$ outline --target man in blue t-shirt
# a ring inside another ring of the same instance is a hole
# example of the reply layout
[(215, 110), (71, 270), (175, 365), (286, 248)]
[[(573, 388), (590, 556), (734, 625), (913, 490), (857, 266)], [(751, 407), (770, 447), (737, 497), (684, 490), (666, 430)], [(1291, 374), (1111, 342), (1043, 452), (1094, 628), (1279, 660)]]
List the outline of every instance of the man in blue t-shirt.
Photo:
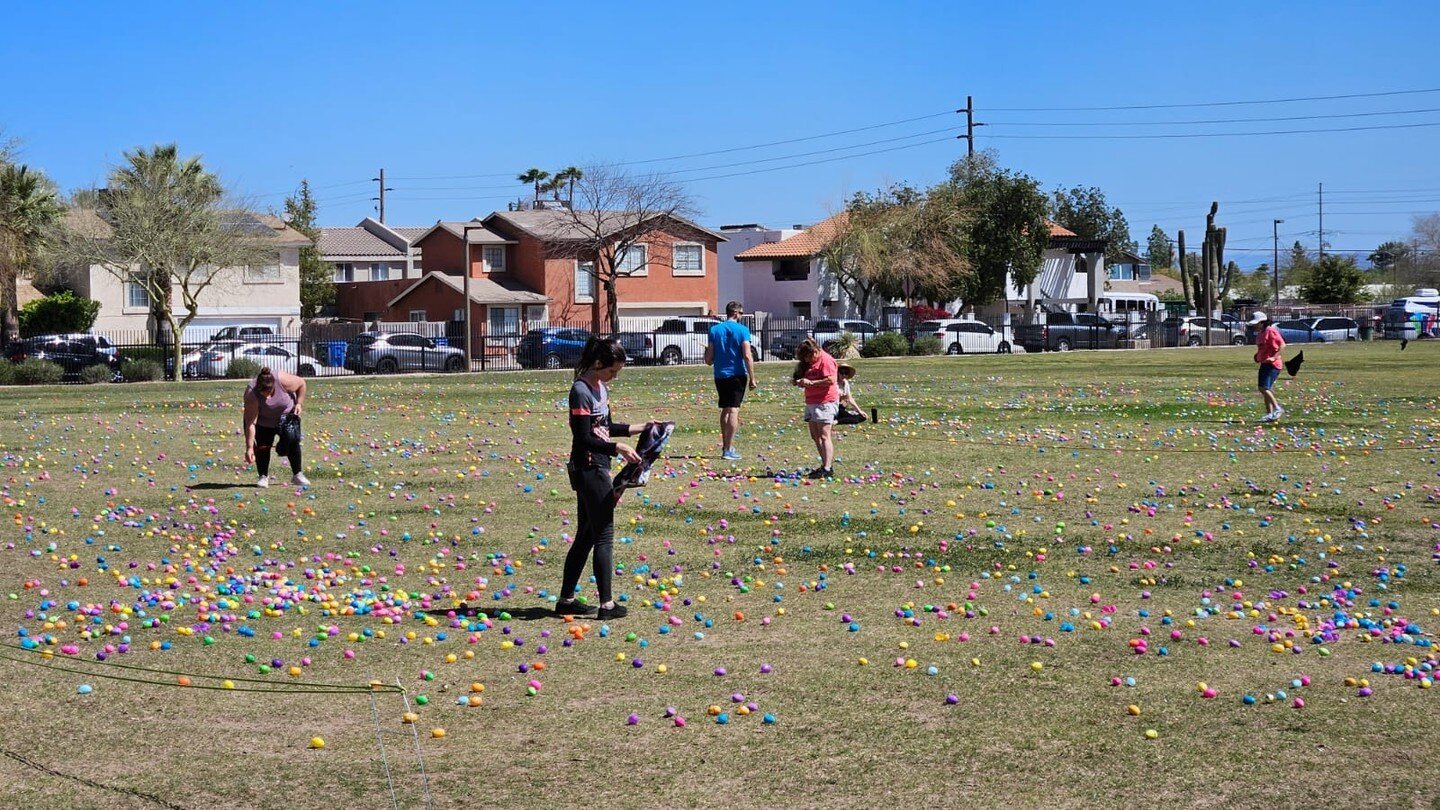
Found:
[(732, 300), (726, 307), (726, 320), (711, 327), (704, 357), (706, 363), (713, 366), (715, 383), (718, 394), (722, 440), (722, 458), (733, 461), (742, 458), (732, 445), (739, 424), (739, 409), (747, 389), (756, 389), (750, 331), (739, 319), (743, 312), (742, 303)]

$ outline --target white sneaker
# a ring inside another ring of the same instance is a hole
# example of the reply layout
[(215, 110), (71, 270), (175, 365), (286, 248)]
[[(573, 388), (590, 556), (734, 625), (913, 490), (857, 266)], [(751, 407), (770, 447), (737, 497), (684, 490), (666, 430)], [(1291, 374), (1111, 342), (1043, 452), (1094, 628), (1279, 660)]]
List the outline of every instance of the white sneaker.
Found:
[(1278, 421), (1279, 418), (1283, 416), (1284, 410), (1282, 406), (1277, 406), (1272, 415), (1272, 421)]
[(269, 476), (262, 475), (258, 477), (256, 484), (256, 488), (268, 488), (270, 484)]
[(291, 480), (291, 485), (303, 486), (307, 487), (310, 486), (310, 480), (302, 473), (295, 473)]

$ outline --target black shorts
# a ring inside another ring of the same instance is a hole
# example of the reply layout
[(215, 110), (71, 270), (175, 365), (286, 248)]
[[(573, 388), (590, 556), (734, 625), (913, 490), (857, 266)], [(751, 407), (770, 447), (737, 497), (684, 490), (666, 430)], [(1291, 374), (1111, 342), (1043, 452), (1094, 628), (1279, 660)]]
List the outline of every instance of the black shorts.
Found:
[(741, 406), (748, 386), (748, 378), (745, 374), (715, 379), (716, 386), (720, 408), (737, 408)]

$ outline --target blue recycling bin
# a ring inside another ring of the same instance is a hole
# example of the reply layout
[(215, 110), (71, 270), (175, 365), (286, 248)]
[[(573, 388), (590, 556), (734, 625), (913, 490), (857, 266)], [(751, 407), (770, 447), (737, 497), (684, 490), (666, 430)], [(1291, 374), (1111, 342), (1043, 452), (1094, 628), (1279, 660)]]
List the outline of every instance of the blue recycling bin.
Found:
[(326, 353), (326, 364), (333, 367), (341, 367), (344, 365), (347, 346), (347, 341), (328, 341), (321, 344), (325, 347)]
[(441, 336), (434, 338), (434, 341), (438, 347), (449, 347), (448, 337)]

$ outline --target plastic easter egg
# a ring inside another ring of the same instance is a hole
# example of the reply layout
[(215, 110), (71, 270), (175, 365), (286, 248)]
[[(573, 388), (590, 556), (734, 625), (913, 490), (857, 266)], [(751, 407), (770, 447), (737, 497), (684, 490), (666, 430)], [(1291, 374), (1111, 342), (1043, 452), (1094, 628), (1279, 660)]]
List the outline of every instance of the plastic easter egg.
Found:
[(77, 693), (83, 695), (90, 695), (93, 691), (93, 687), (88, 684), (81, 684), (77, 689)]
[(1126, 710), (1128, 715), (1133, 716), (1140, 716), (1141, 712), (1141, 708), (1135, 704), (1128, 705)]
[(310, 749), (323, 749), (326, 744), (324, 739), (318, 736), (310, 738), (309, 745)]
[(1145, 729), (1144, 735), (1147, 740), (1153, 740), (1158, 739), (1159, 734), (1156, 729)]

